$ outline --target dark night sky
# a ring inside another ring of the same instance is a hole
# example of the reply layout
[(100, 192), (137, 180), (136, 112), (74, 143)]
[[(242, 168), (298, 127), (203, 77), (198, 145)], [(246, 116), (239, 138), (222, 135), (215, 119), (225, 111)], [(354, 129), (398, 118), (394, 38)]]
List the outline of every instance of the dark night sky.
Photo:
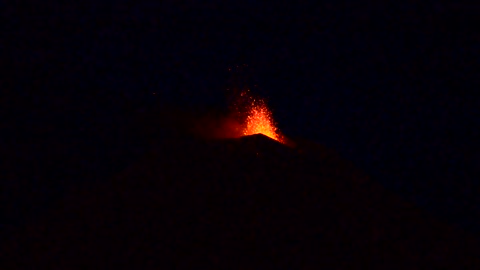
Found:
[[(478, 58), (478, 37), (472, 29), (474, 9), (425, 3), (418, 5), (406, 3), (390, 6), (372, 1), (367, 4), (290, 4), (262, 5), (254, 1), (240, 1), (236, 5), (215, 3), (200, 5), (184, 1), (148, 1), (143, 4), (83, 4), (68, 6), (44, 5), (22, 9), (6, 8), (7, 22), (7, 62), (12, 64), (4, 107), (15, 116), (1, 124), (8, 128), (15, 127), (15, 134), (5, 141), (7, 146), (17, 157), (32, 162), (37, 159), (35, 170), (64, 179), (82, 177), (80, 171), (109, 172), (145, 151), (139, 134), (128, 129), (139, 114), (146, 115), (166, 106), (187, 110), (226, 109), (226, 93), (232, 74), (241, 74), (246, 85), (259, 85), (254, 90), (267, 99), (280, 128), (287, 136), (307, 138), (332, 147), (387, 186), (444, 216), (471, 227), (478, 226), (478, 181), (473, 176), (478, 167), (479, 156), (472, 146), (478, 136), (478, 109), (472, 96), (472, 89), (478, 89), (478, 80), (472, 63)], [(60, 163), (51, 164), (44, 157), (45, 151), (58, 158)], [(79, 167), (68, 165), (78, 161), (83, 164)], [(43, 183), (36, 183), (32, 189), (38, 189)], [(52, 174), (51, 168), (61, 168)]]

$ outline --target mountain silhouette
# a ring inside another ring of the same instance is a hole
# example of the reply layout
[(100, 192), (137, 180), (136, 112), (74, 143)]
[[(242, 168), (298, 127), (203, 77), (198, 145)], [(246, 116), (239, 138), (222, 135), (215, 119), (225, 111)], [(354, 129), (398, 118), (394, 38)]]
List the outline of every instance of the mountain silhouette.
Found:
[(374, 268), (458, 268), (469, 267), (478, 262), (478, 243), (476, 238), (436, 218), (381, 186), (352, 164), (344, 160), (333, 151), (313, 142), (294, 140), (295, 145), (287, 146), (260, 134), (236, 138), (201, 138), (196, 136), (178, 135), (160, 140), (150, 149), (149, 153), (120, 173), (102, 182), (86, 183), (70, 190), (62, 201), (43, 215), (20, 230), (11, 246), (17, 266), (63, 269), (98, 267), (158, 268), (162, 265), (194, 267), (257, 268), (314, 268), (341, 269)]

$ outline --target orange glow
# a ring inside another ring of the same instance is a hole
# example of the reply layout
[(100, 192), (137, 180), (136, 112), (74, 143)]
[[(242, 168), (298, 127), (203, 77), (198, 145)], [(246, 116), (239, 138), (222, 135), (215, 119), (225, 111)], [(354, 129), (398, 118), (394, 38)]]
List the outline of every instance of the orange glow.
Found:
[(277, 128), (276, 128), (270, 111), (263, 100), (257, 100), (253, 99), (253, 101), (247, 113), (245, 128), (243, 130), (243, 135), (251, 135), (260, 133), (265, 135), (280, 142), (283, 142)]

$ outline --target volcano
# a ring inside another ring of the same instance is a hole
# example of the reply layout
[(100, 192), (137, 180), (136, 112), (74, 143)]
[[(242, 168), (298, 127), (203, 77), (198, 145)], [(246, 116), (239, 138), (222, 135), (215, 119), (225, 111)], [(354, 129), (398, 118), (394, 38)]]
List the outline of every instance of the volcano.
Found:
[(463, 264), (469, 266), (478, 259), (476, 238), (439, 220), (385, 189), (352, 164), (344, 160), (333, 151), (312, 142), (296, 140), (295, 147), (288, 146), (261, 134), (237, 138), (209, 139), (190, 136), (176, 136), (156, 143), (149, 153), (120, 173), (102, 182), (86, 184), (71, 191), (66, 198), (47, 214), (31, 223), (16, 240), (18, 265), (46, 266), (51, 269), (66, 269), (92, 267), (157, 268), (162, 265), (193, 267), (257, 268), (286, 267), (294, 269), (324, 267), (328, 269), (387, 268), (394, 266), (402, 268), (423, 268), (451, 266), (460, 269)]

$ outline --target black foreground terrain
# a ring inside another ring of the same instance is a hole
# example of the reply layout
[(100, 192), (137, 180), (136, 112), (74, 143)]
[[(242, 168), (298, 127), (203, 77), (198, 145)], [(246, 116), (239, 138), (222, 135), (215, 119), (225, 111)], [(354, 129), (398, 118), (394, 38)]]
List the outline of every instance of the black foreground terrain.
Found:
[(236, 139), (201, 139), (188, 137), (166, 140), (152, 147), (150, 153), (132, 166), (105, 182), (87, 184), (71, 190), (65, 198), (46, 214), (18, 229), (10, 248), (15, 266), (54, 269), (77, 269), (122, 267), (126, 269), (162, 269), (185, 266), (197, 269), (216, 267), (249, 269), (253, 268), (270, 269), (280, 268), (351, 269), (391, 268), (416, 269), (450, 268), (465, 269), (478, 263), (478, 243), (475, 238), (452, 227), (384, 189), (361, 172), (326, 149), (314, 144), (298, 143), (296, 147), (285, 146), (263, 135), (255, 135)]

